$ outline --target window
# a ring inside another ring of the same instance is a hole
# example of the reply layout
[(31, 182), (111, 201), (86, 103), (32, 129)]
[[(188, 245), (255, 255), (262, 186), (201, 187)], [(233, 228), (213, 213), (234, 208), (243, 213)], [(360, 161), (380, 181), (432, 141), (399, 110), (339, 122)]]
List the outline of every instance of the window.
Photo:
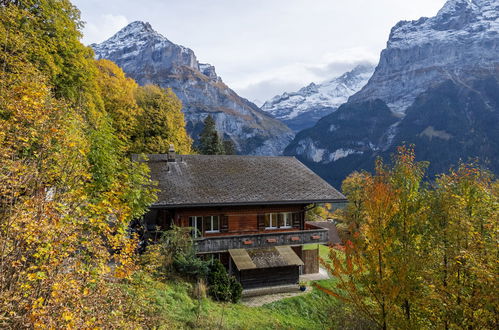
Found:
[(292, 226), (292, 213), (269, 213), (265, 214), (265, 228), (268, 229), (287, 228), (291, 228)]
[(268, 229), (273, 229), (277, 228), (277, 223), (275, 218), (275, 214), (269, 213), (267, 214), (265, 214), (265, 228)]
[(202, 221), (203, 217), (199, 216), (193, 216), (189, 217), (189, 225), (192, 229), (191, 233), (192, 237), (196, 238), (201, 236), (202, 228)]
[(208, 216), (206, 217), (205, 218), (205, 232), (211, 233), (215, 232), (219, 232), (220, 228), (220, 221), (219, 216)]
[(281, 217), (279, 219), (279, 227), (282, 228), (291, 228), (292, 226), (292, 213), (280, 213)]
[(210, 233), (215, 233), (220, 232), (220, 216), (189, 216), (189, 225), (192, 229), (191, 235), (195, 238), (201, 237), (203, 232)]

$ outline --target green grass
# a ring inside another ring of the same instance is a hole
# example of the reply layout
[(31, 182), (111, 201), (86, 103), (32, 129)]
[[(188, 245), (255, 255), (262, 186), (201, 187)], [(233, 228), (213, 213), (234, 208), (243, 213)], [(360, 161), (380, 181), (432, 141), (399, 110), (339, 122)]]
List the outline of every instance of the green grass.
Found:
[[(209, 298), (197, 299), (193, 298), (193, 284), (180, 278), (171, 278), (165, 281), (158, 281), (145, 272), (139, 272), (125, 288), (137, 304), (137, 310), (141, 311), (145, 326), (149, 328), (166, 329), (174, 328), (179, 329), (191, 329), (195, 328), (210, 329), (324, 329), (337, 328), (345, 314), (345, 306), (339, 301), (314, 287), (309, 293), (281, 300), (258, 307), (248, 307), (241, 304), (221, 303), (213, 301)], [(331, 288), (336, 284), (334, 279), (314, 282), (322, 287)], [(328, 260), (328, 247), (319, 245), (320, 255), (323, 259)], [(303, 247), (307, 249), (317, 248), (317, 243)]]
[[(310, 293), (302, 295), (284, 299), (259, 307), (248, 307), (241, 304), (219, 303), (207, 298), (197, 300), (192, 297), (193, 285), (188, 282), (172, 279), (165, 282), (158, 281), (144, 273), (139, 273), (126, 288), (140, 309), (145, 312), (144, 325), (154, 328), (163, 329), (175, 328), (182, 329), (200, 328), (207, 329), (316, 329), (331, 328), (334, 323), (333, 315), (335, 310), (343, 308), (338, 301), (314, 287)], [(334, 280), (317, 281), (321, 286), (328, 287), (334, 285)]]

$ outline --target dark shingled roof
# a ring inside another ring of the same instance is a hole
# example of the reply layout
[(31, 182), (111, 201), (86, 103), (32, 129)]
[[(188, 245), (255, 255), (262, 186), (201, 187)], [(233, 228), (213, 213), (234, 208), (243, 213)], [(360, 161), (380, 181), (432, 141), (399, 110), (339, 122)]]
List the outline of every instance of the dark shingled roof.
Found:
[(266, 204), (282, 204), (328, 202), (344, 201), (345, 197), (294, 157), (243, 156), (227, 155), (176, 155), (176, 162), (167, 162), (167, 154), (152, 154), (147, 156), (152, 179), (158, 182), (158, 200), (154, 206), (172, 207), (191, 206), (208, 206)]

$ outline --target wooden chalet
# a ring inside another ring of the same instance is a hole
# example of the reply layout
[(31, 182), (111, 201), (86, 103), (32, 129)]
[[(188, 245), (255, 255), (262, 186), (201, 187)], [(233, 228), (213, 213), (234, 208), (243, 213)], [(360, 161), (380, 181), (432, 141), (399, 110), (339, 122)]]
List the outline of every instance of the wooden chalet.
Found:
[(250, 288), (297, 283), (302, 266), (302, 245), (310, 243), (328, 244), (329, 230), (306, 224), (304, 218), (306, 208), (312, 204), (344, 202), (345, 197), (294, 157), (184, 155), (176, 155), (172, 149), (169, 154), (157, 154), (147, 155), (152, 179), (158, 182), (158, 200), (144, 217), (146, 231), (166, 230), (173, 225), (191, 228), (198, 255), (219, 258), (231, 274), (235, 275), (245, 288)]

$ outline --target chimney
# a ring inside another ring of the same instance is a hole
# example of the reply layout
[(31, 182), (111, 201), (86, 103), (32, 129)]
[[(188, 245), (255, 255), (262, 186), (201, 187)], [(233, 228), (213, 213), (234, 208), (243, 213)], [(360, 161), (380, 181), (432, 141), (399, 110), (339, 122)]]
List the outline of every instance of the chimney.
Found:
[(173, 144), (170, 144), (167, 160), (169, 161), (167, 162), (175, 162), (176, 160), (176, 155), (175, 151), (174, 146)]

